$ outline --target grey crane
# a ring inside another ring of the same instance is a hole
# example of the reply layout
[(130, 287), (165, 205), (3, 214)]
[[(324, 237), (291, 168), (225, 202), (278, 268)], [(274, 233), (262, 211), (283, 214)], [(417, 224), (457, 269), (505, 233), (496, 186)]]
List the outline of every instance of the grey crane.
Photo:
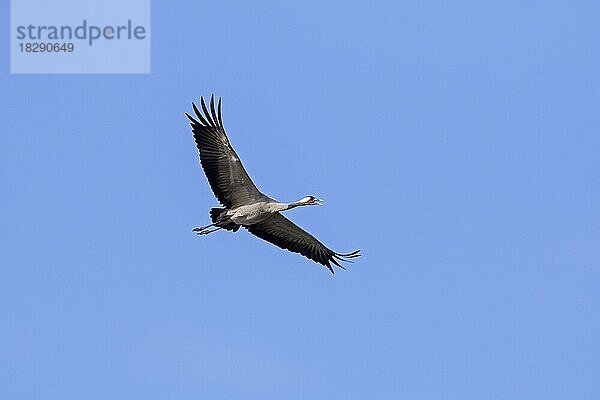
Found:
[(242, 226), (254, 235), (279, 247), (302, 255), (325, 266), (334, 274), (333, 264), (339, 268), (346, 269), (340, 262), (351, 262), (352, 259), (360, 256), (360, 250), (347, 253), (338, 253), (328, 248), (313, 236), (296, 225), (280, 213), (296, 207), (321, 204), (322, 200), (312, 196), (307, 196), (295, 202), (289, 203), (278, 202), (259, 191), (245, 170), (239, 157), (232, 147), (223, 126), (221, 110), (221, 98), (219, 98), (216, 112), (214, 98), (211, 94), (210, 113), (202, 96), (200, 101), (202, 113), (192, 101), (192, 105), (196, 118), (187, 113), (184, 113), (191, 122), (192, 132), (199, 154), (200, 162), (213, 192), (223, 207), (210, 209), (211, 224), (193, 229), (198, 235), (206, 235), (221, 229), (235, 232)]

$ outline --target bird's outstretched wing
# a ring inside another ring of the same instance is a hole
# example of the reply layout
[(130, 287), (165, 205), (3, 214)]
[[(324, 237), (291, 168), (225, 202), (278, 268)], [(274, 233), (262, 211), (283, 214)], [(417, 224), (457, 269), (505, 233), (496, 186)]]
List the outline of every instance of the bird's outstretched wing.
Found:
[(346, 262), (353, 258), (360, 257), (360, 250), (344, 254), (335, 252), (325, 246), (317, 239), (296, 225), (278, 212), (273, 214), (270, 218), (256, 224), (245, 226), (249, 232), (262, 239), (274, 244), (279, 247), (302, 255), (312, 260), (325, 266), (333, 273), (334, 273), (331, 263), (345, 270), (345, 267), (338, 262)]
[(186, 117), (190, 120), (194, 139), (199, 152), (200, 162), (213, 192), (221, 204), (228, 208), (233, 208), (269, 198), (260, 192), (249, 177), (243, 166), (239, 157), (231, 146), (223, 126), (221, 111), (221, 98), (218, 102), (217, 111), (215, 111), (214, 97), (211, 96), (209, 112), (202, 96), (201, 101), (202, 114), (193, 102), (192, 105), (196, 118), (186, 113)]

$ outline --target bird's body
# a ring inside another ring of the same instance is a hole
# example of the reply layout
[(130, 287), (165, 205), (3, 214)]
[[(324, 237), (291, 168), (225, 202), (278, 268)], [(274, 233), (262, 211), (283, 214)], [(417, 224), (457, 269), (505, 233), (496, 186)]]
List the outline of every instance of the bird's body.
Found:
[(210, 113), (201, 97), (202, 114), (193, 102), (192, 104), (196, 118), (186, 113), (191, 122), (193, 134), (199, 153), (201, 163), (213, 192), (223, 206), (222, 208), (211, 208), (210, 213), (212, 223), (204, 227), (194, 228), (195, 232), (201, 235), (208, 234), (221, 229), (225, 229), (235, 232), (242, 226), (251, 233), (282, 248), (299, 253), (327, 267), (333, 273), (332, 263), (338, 267), (344, 268), (339, 262), (360, 256), (360, 250), (345, 254), (333, 252), (314, 237), (297, 226), (283, 216), (281, 212), (300, 206), (321, 204), (321, 200), (313, 196), (306, 196), (292, 204), (279, 202), (265, 195), (258, 190), (246, 172), (239, 158), (233, 149), (223, 127), (221, 112), (221, 99), (218, 103), (218, 112), (215, 111), (214, 98), (211, 96)]
[(260, 222), (270, 217), (275, 213), (283, 211), (302, 205), (307, 205), (303, 203), (317, 204), (322, 201), (311, 196), (308, 196), (294, 203), (282, 203), (274, 200), (266, 201), (261, 201), (250, 204), (244, 205), (231, 209), (226, 209), (224, 213), (221, 214), (222, 220), (221, 225), (228, 221), (246, 227)]
[(273, 202), (259, 202), (254, 204), (244, 205), (227, 211), (227, 216), (236, 224), (244, 226), (248, 226), (262, 221), (270, 217), (273, 213), (287, 209), (287, 205), (283, 203)]

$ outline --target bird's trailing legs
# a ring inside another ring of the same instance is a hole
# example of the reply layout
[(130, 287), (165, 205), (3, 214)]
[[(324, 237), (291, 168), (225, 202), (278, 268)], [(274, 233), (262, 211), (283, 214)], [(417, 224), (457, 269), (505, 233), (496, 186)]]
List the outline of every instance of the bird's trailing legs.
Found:
[(197, 235), (206, 235), (212, 233), (221, 229), (224, 229), (221, 227), (217, 227), (217, 228), (210, 230), (206, 230), (198, 232), (197, 231)]
[(211, 227), (216, 225), (212, 224), (207, 226), (201, 227), (197, 227), (192, 229), (193, 232), (196, 232), (197, 235), (204, 235), (209, 234), (218, 230), (222, 229), (222, 227), (218, 227), (214, 229), (209, 230), (207, 229)]

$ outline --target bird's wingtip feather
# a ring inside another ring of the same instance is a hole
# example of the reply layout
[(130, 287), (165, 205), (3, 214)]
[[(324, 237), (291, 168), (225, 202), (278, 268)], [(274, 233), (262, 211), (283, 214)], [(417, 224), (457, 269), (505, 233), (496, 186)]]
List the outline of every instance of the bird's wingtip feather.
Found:
[(189, 114), (190, 113), (185, 112), (185, 116), (190, 120), (192, 124), (198, 123), (198, 121)]

